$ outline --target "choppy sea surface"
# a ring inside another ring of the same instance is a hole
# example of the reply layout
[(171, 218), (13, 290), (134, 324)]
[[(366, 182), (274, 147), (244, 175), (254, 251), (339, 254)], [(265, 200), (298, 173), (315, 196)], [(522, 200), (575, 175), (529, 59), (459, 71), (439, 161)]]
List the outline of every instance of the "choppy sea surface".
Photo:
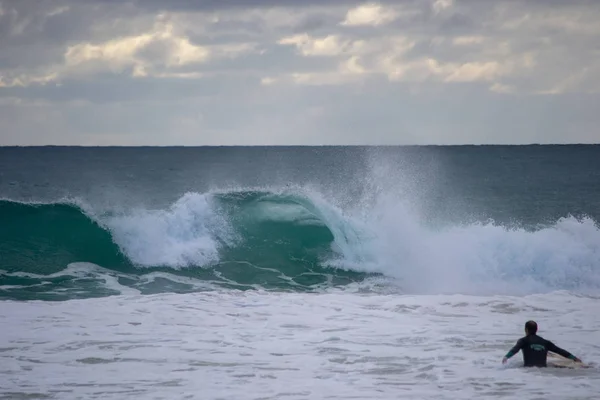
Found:
[[(600, 146), (469, 146), (465, 147), (171, 148), (0, 148), (0, 398), (115, 399), (195, 398), (206, 399), (464, 399), (479, 398), (596, 399), (600, 390), (600, 227)], [(520, 353), (504, 366), (500, 359), (521, 335), (526, 320), (537, 320), (541, 335), (583, 359), (589, 369), (523, 369)]]

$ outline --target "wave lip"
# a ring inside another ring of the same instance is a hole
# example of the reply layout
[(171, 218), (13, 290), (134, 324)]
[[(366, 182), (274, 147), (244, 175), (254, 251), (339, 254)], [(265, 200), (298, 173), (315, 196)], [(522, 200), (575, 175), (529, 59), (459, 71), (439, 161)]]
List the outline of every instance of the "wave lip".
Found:
[(216, 264), (219, 260), (219, 249), (220, 245), (232, 243), (231, 228), (228, 224), (226, 218), (215, 212), (212, 197), (202, 194), (186, 194), (167, 210), (136, 210), (128, 215), (112, 217), (105, 222), (106, 226), (110, 229), (113, 239), (132, 263), (141, 266), (169, 266), (175, 268), (194, 266), (206, 266)]

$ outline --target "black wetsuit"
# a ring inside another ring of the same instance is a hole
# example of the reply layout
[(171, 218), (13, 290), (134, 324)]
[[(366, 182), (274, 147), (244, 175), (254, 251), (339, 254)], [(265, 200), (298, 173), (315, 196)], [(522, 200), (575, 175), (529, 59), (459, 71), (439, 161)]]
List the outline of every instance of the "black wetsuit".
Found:
[(521, 350), (523, 352), (524, 366), (527, 367), (547, 367), (547, 355), (548, 351), (555, 353), (572, 360), (576, 360), (576, 357), (567, 351), (558, 347), (551, 342), (539, 336), (533, 334), (520, 338), (514, 347), (506, 354), (506, 358), (510, 358)]

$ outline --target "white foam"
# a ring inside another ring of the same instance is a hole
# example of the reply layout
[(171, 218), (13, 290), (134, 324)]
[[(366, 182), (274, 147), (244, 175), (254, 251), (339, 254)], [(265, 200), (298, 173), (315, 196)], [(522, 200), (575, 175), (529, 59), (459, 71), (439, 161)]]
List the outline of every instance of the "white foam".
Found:
[(113, 217), (106, 221), (113, 235), (115, 241), (134, 264), (145, 266), (154, 266), (161, 265), (175, 268), (207, 265), (219, 261), (219, 246), (218, 239), (229, 241), (232, 234), (226, 220), (216, 213), (208, 195), (194, 193), (190, 193), (183, 196), (169, 210), (138, 210), (124, 216)]
[(489, 223), (472, 224), (434, 229), (422, 223), (413, 208), (393, 197), (382, 194), (366, 209), (342, 219), (328, 220), (328, 224), (336, 236), (336, 246), (343, 257), (332, 261), (333, 265), (354, 269), (360, 271), (381, 273), (400, 280), (405, 290), (412, 293), (464, 293), (477, 294), (490, 293), (522, 294), (560, 289), (594, 292), (600, 291), (600, 231), (592, 219), (578, 220), (572, 217), (564, 218), (553, 225), (536, 231), (528, 231), (524, 229), (511, 229)]
[(113, 275), (104, 274), (100, 277), (104, 280), (105, 287), (118, 293), (124, 295), (138, 295), (142, 293), (139, 290), (120, 284), (118, 280), (118, 277)]
[[(64, 277), (68, 276), (73, 277), (75, 281), (80, 280), (98, 280), (98, 285), (122, 295), (135, 295), (140, 294), (139, 290), (120, 284), (118, 278), (126, 278), (130, 280), (136, 281), (139, 277), (104, 268), (93, 263), (81, 262), (76, 263), (72, 263), (62, 270), (48, 275), (44, 275), (22, 272), (7, 273), (6, 271), (0, 271), (0, 274), (12, 277), (16, 277), (45, 280)], [(47, 286), (49, 290), (47, 293), (81, 292), (82, 288), (60, 288), (50, 289), (54, 284), (49, 281), (44, 281), (40, 283), (27, 285), (0, 286), (0, 289), (8, 290), (28, 288), (39, 286)]]
[[(59, 389), (63, 398), (181, 398), (189, 394), (206, 398), (255, 399), (259, 398), (402, 399), (540, 398), (549, 399), (579, 398), (592, 400), (600, 391), (600, 349), (596, 344), (600, 321), (596, 300), (563, 292), (523, 297), (481, 297), (458, 295), (412, 296), (361, 295), (354, 293), (335, 292), (324, 294), (241, 292), (226, 291), (179, 295), (127, 296), (48, 303), (4, 301), (1, 313), (3, 328), (0, 338), (0, 357), (6, 360), (0, 368), (1, 393), (50, 393)], [(522, 334), (524, 321), (532, 318), (539, 323), (541, 335), (579, 356), (593, 368), (582, 370), (527, 370), (520, 368), (521, 354), (517, 355), (504, 367), (501, 358)]]
[(215, 280), (202, 280), (190, 277), (182, 276), (177, 275), (165, 272), (150, 272), (152, 273), (145, 274), (138, 277), (139, 281), (138, 285), (143, 285), (155, 282), (157, 279), (161, 279), (170, 281), (176, 283), (190, 286), (198, 290), (213, 290), (219, 287), (218, 285), (223, 282)]

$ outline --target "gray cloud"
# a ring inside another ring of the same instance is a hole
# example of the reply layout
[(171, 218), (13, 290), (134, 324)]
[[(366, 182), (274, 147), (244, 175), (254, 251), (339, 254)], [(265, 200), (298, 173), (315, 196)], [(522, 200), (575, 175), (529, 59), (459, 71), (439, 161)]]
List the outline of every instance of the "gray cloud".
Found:
[[(303, 8), (316, 5), (319, 6), (325, 2), (318, 0), (304, 0), (300, 1), (296, 0), (171, 0), (167, 2), (162, 0), (130, 0), (126, 2), (133, 5), (137, 8), (152, 11), (182, 11), (186, 12), (193, 11), (207, 11), (258, 8), (282, 7), (297, 8)], [(339, 5), (350, 6), (360, 4), (360, 1), (354, 0), (328, 0), (326, 5)], [(122, 2), (118, 0), (83, 0), (90, 3), (121, 4)]]
[(3, 125), (0, 144), (79, 143), (151, 144), (420, 143), (598, 141), (596, 110), (600, 93), (600, 4), (594, 1), (444, 0), (381, 1), (379, 8), (357, 1), (213, 1), (7, 0), (0, 2), (0, 117)]

